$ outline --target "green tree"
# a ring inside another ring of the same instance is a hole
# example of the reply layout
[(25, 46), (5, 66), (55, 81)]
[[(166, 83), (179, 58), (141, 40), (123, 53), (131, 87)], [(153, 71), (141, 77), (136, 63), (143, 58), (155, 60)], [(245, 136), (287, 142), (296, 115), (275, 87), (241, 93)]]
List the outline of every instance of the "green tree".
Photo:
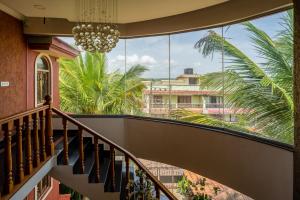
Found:
[(123, 73), (117, 70), (110, 73), (107, 71), (106, 58), (104, 54), (98, 53), (87, 53), (80, 55), (74, 59), (59, 59), (60, 69), (60, 91), (61, 109), (67, 112), (87, 114), (119, 114), (130, 113), (134, 114), (139, 112), (142, 107), (142, 91), (145, 87), (140, 76), (147, 70), (145, 66), (138, 65), (131, 67), (127, 72)]
[(212, 56), (216, 52), (220, 53), (224, 51), (226, 67), (225, 72), (210, 73), (201, 77), (201, 85), (216, 90), (224, 91), (224, 95), (225, 106), (234, 109), (243, 113), (241, 122), (236, 124), (228, 123), (206, 115), (193, 113), (185, 110), (176, 110), (173, 115), (183, 120), (193, 122), (204, 123), (210, 125), (227, 127), (249, 132), (254, 131), (258, 134), (266, 135), (284, 142), (292, 143), (293, 139), (293, 116), (294, 108), (292, 88), (293, 74), (293, 12), (289, 10), (281, 20), (282, 29), (274, 40), (265, 32), (249, 22), (242, 23), (249, 35), (252, 44), (260, 57), (264, 59), (264, 63), (257, 63), (219, 34), (213, 31), (209, 31), (208, 35), (200, 39), (195, 46), (203, 56)]

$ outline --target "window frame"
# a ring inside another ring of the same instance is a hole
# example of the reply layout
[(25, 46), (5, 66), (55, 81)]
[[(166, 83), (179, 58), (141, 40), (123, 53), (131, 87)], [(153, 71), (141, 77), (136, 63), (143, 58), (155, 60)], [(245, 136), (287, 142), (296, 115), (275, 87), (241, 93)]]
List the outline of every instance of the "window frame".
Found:
[[(192, 104), (192, 95), (178, 95), (177, 98), (177, 103), (180, 104)], [(182, 102), (180, 101), (184, 100), (184, 102)]]
[[(51, 177), (48, 175), (46, 175), (46, 176), (42, 178), (40, 182), (35, 186), (35, 199), (38, 200), (42, 200), (46, 199), (46, 198), (51, 190), (52, 190), (53, 186), (53, 181), (52, 177)], [(41, 185), (44, 178), (48, 179), (49, 186), (48, 184), (47, 187), (43, 188), (43, 192), (42, 190), (40, 196), (38, 196), (38, 187), (40, 183)]]
[[(49, 84), (48, 88), (49, 92), (49, 95), (52, 96), (53, 94), (53, 89), (52, 85), (53, 81), (52, 62), (50, 57), (49, 56), (49, 55), (42, 53), (41, 53), (36, 57), (35, 61), (34, 70), (35, 71), (34, 76), (34, 103), (35, 107), (37, 107), (43, 105), (43, 103), (38, 103), (38, 98), (37, 85), (38, 81), (37, 80), (37, 76), (39, 71), (47, 71), (49, 76), (48, 78)], [(38, 69), (37, 63), (39, 59), (45, 59), (48, 65), (48, 70)], [(53, 102), (53, 97), (52, 100)]]

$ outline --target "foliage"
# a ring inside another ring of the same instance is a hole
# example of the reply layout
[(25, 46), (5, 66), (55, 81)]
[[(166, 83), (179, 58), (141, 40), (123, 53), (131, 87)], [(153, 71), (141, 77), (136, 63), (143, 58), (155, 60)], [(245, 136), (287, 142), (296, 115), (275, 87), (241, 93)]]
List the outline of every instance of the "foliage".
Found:
[(74, 190), (61, 183), (60, 182), (59, 189), (59, 193), (62, 194), (71, 194), (71, 199), (74, 200), (81, 200), (82, 198), (81, 194), (80, 194)]
[(60, 69), (60, 91), (61, 109), (67, 112), (89, 114), (134, 114), (139, 112), (142, 107), (142, 91), (145, 87), (140, 76), (147, 70), (145, 66), (138, 65), (131, 67), (127, 72), (123, 73), (117, 70), (111, 73), (107, 71), (106, 59), (104, 54), (98, 53), (87, 53), (80, 55), (74, 59), (59, 59)]
[(144, 172), (145, 171), (140, 170), (136, 170), (135, 172), (137, 177), (137, 180), (135, 181), (130, 181), (127, 186), (127, 189), (130, 191), (128, 197), (129, 195), (129, 199), (141, 199), (154, 200), (157, 198), (153, 197), (154, 192), (153, 191), (153, 184), (151, 181)]
[(192, 185), (191, 181), (186, 178), (188, 177), (184, 176), (178, 181), (177, 186), (178, 184), (178, 192), (182, 195), (187, 197), (192, 195), (191, 185)]
[(209, 31), (208, 35), (200, 39), (194, 46), (206, 57), (218, 53), (224, 52), (226, 67), (225, 72), (218, 72), (205, 75), (200, 78), (202, 86), (215, 90), (224, 90), (225, 98), (225, 106), (232, 109), (237, 113), (243, 113), (244, 120), (245, 124), (238, 123), (234, 124), (200, 114), (190, 113), (183, 111), (175, 111), (174, 115), (179, 118), (186, 121), (224, 127), (242, 131), (250, 132), (254, 131), (260, 134), (272, 137), (283, 142), (292, 143), (293, 139), (293, 118), (294, 108), (292, 88), (293, 76), (293, 15), (292, 11), (288, 11), (286, 15), (282, 18), (282, 31), (280, 31), (274, 40), (265, 32), (248, 21), (242, 24), (248, 33), (252, 43), (257, 53), (265, 61), (262, 63), (257, 63), (219, 34), (213, 31)]
[(193, 200), (212, 200), (212, 197), (206, 194), (202, 193), (200, 194), (196, 194), (198, 195), (193, 196)]

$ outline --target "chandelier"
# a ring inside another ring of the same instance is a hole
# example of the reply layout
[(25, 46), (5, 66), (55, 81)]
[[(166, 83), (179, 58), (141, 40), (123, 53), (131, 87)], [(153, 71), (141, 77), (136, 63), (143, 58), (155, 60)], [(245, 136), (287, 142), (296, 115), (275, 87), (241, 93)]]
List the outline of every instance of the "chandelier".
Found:
[(72, 31), (75, 41), (76, 46), (80, 47), (84, 50), (90, 52), (94, 52), (98, 51), (102, 53), (109, 52), (114, 48), (119, 40), (120, 34), (117, 25), (117, 0), (78, 0), (79, 5), (78, 6), (80, 15), (80, 19), (78, 24), (73, 27)]

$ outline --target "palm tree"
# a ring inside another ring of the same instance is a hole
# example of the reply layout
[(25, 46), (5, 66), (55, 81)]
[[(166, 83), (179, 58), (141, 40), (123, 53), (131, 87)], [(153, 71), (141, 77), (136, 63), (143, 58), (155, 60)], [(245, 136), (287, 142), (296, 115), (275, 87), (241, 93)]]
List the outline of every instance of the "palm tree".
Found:
[(131, 114), (138, 113), (142, 107), (142, 91), (145, 87), (141, 80), (140, 76), (147, 70), (144, 66), (138, 65), (131, 67), (128, 71), (123, 74), (118, 70), (108, 74), (105, 55), (100, 53), (90, 53), (86, 52), (83, 56), (83, 53), (74, 59), (59, 59), (60, 69), (60, 89), (61, 109), (67, 112), (87, 114), (125, 114), (123, 113)]
[(293, 139), (293, 116), (294, 108), (292, 88), (293, 76), (293, 15), (292, 11), (288, 11), (282, 19), (282, 31), (279, 32), (277, 37), (274, 41), (267, 33), (248, 22), (242, 24), (250, 35), (250, 39), (258, 54), (262, 57), (265, 62), (261, 64), (252, 60), (243, 52), (220, 35), (213, 31), (209, 31), (208, 35), (202, 38), (195, 44), (195, 48), (199, 49), (203, 56), (211, 56), (216, 52), (224, 52), (226, 67), (224, 72), (219, 72), (207, 74), (201, 77), (201, 85), (216, 90), (224, 91), (224, 100), (227, 107), (243, 112), (243, 119), (241, 123), (233, 124), (210, 117), (206, 115), (194, 113), (184, 110), (177, 110), (172, 114), (182, 120), (193, 122), (204, 123), (209, 125), (220, 126), (251, 132), (254, 130), (258, 134), (269, 136), (278, 140), (285, 142), (292, 143)]

